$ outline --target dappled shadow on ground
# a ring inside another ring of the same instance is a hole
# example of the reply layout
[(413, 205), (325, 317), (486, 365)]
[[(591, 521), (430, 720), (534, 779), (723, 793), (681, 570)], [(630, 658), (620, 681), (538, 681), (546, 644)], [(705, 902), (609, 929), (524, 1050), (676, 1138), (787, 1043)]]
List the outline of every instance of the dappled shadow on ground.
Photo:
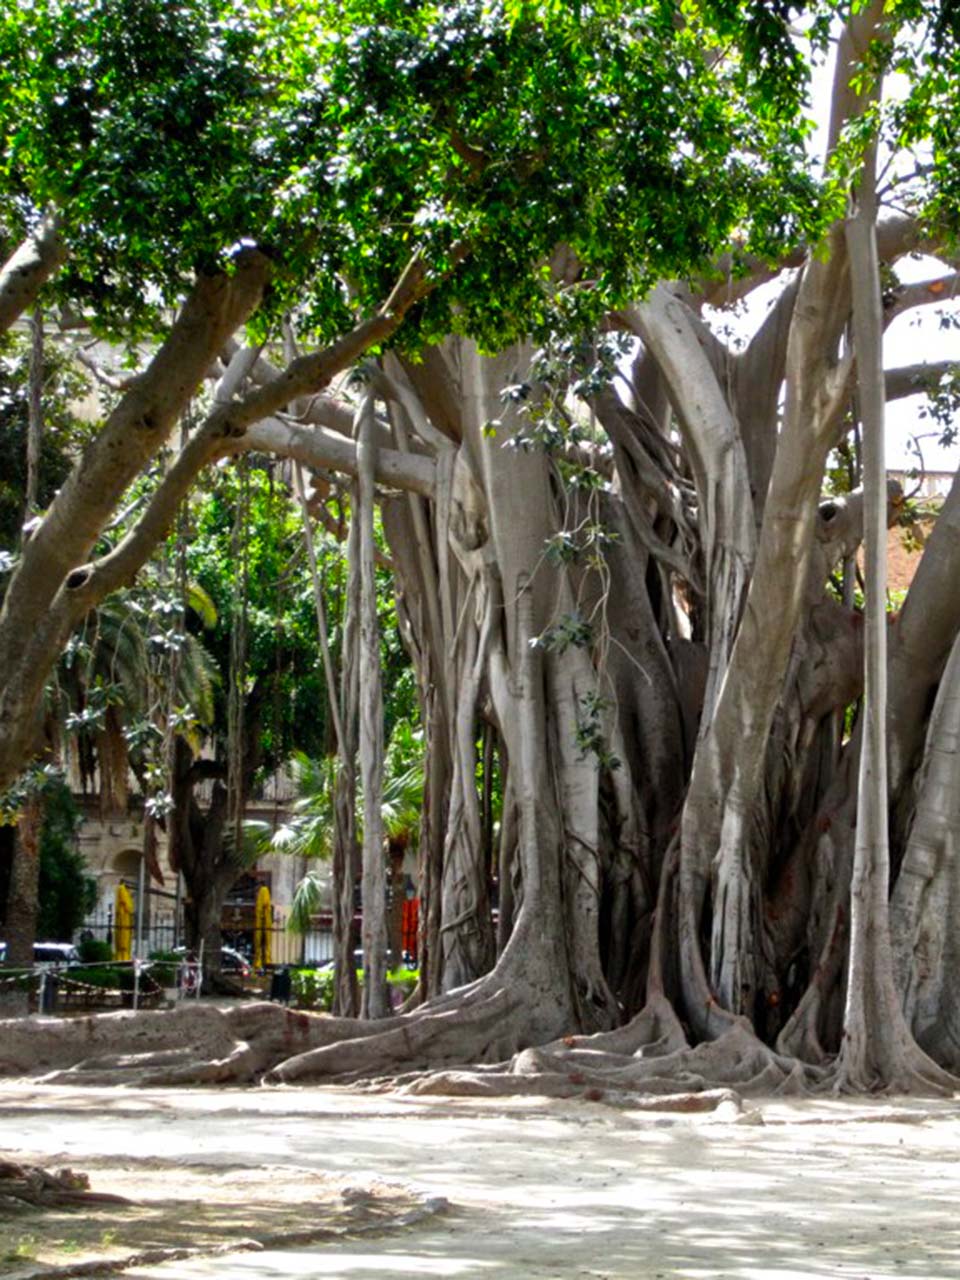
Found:
[[(781, 1126), (749, 1127), (631, 1119), (626, 1115), (583, 1119), (577, 1133), (541, 1132), (540, 1124), (513, 1119), (511, 1137), (482, 1152), (484, 1121), (461, 1123), (461, 1143), (430, 1150), (428, 1133), (421, 1136), (420, 1168), (429, 1163), (431, 1183), (460, 1203), (470, 1191), (471, 1212), (444, 1219), (418, 1240), (417, 1272), (436, 1275), (709, 1277), (742, 1280), (808, 1280), (813, 1276), (877, 1280), (887, 1277), (960, 1277), (960, 1244), (954, 1208), (960, 1183), (952, 1152), (928, 1141), (930, 1126), (922, 1124), (823, 1124), (798, 1130)], [(324, 1276), (403, 1275), (409, 1253), (387, 1246), (377, 1254), (377, 1267), (368, 1266), (364, 1254), (340, 1247), (324, 1254)], [(584, 1124), (595, 1131), (590, 1156), (581, 1148)], [(294, 1270), (270, 1270), (264, 1258), (258, 1275), (295, 1275)], [(353, 1158), (363, 1161), (364, 1141), (360, 1134)], [(367, 1157), (374, 1160), (378, 1139), (371, 1134)], [(475, 1247), (487, 1228), (490, 1234), (481, 1251)], [(502, 1194), (485, 1201), (492, 1183)]]
[[(138, 1152), (173, 1169), (203, 1161), (224, 1179), (255, 1171), (261, 1159), (303, 1179), (305, 1170), (370, 1186), (381, 1178), (454, 1203), (451, 1212), (374, 1239), (356, 1237), (139, 1269), (140, 1280), (300, 1277), (349, 1278), (431, 1276), (512, 1278), (569, 1276), (701, 1280), (956, 1280), (960, 1275), (960, 1240), (955, 1222), (960, 1179), (954, 1156), (960, 1141), (960, 1115), (955, 1103), (879, 1105), (847, 1102), (767, 1106), (765, 1124), (727, 1123), (729, 1117), (656, 1117), (585, 1102), (466, 1104), (439, 1099), (410, 1104), (392, 1097), (374, 1101), (336, 1090), (158, 1093), (143, 1111), (112, 1110), (150, 1101), (139, 1095), (103, 1095), (99, 1119), (89, 1107), (56, 1113), (68, 1092), (58, 1090), (44, 1111), (23, 1106), (24, 1142), (42, 1139), (91, 1172), (135, 1132)], [(245, 1231), (241, 1211), (226, 1210), (229, 1233)], [(84, 1151), (101, 1153), (85, 1164)]]
[[(0, 1199), (0, 1275), (27, 1263), (72, 1265), (98, 1257), (112, 1262), (182, 1250), (207, 1253), (229, 1245), (237, 1248), (274, 1247), (386, 1230), (419, 1214), (423, 1203), (412, 1191), (380, 1181), (364, 1188), (311, 1171), (269, 1167), (181, 1165), (152, 1160), (119, 1164), (102, 1158), (87, 1161), (91, 1192), (127, 1196), (131, 1204), (89, 1203), (75, 1210), (56, 1208), (10, 1210)], [(58, 1163), (47, 1161), (47, 1168), (54, 1171)]]

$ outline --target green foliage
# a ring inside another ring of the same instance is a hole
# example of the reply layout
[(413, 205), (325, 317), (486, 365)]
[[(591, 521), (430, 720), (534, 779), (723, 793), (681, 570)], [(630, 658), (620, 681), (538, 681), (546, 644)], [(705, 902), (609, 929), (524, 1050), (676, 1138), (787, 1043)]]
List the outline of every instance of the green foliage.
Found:
[[(69, 971), (68, 982), (115, 991), (132, 992), (134, 988), (134, 974), (132, 965), (104, 964), (96, 965), (73, 966)], [(153, 984), (149, 983), (151, 990)]]
[[(161, 818), (169, 811), (164, 746), (168, 730), (185, 738), (199, 752), (201, 731), (214, 720), (214, 693), (220, 677), (202, 640), (185, 629), (182, 604), (170, 586), (158, 580), (155, 565), (136, 586), (111, 596), (89, 614), (69, 638), (47, 698), (67, 734), (67, 749), (74, 753), (85, 788), (92, 780), (95, 767), (99, 772), (101, 790), (116, 785), (125, 796), (127, 768), (132, 767), (144, 790), (146, 810)], [(212, 609), (203, 592), (201, 603)]]
[(60, 210), (72, 254), (61, 288), (93, 307), (100, 322), (131, 314), (150, 315), (145, 284), (169, 300), (180, 293), (184, 271), (204, 269), (221, 260), (232, 242), (262, 225), (271, 200), (269, 165), (259, 177), (256, 165), (256, 117), (271, 91), (258, 50), (258, 32), (238, 4), (209, 0), (173, 5), (161, 0), (40, 0), (28, 5), (2, 0), (0, 20), (0, 95), (6, 106), (0, 138), (0, 178), (6, 199), (1, 208), (11, 225), (18, 228), (46, 206)]
[[(335, 976), (332, 968), (321, 969), (301, 968), (290, 971), (293, 1002), (300, 1008), (329, 1012), (332, 1007), (335, 983)], [(419, 980), (419, 971), (415, 969), (401, 968), (387, 972), (387, 984), (399, 992), (399, 998), (405, 998), (413, 992)], [(357, 978), (362, 986), (363, 970), (357, 970)]]
[[(185, 518), (185, 575), (202, 591), (207, 602), (206, 620), (214, 620), (202, 633), (220, 674), (211, 721), (219, 753), (226, 753), (228, 674), (243, 585), (242, 557), (246, 556), (247, 596), (245, 624), (247, 641), (246, 690), (248, 707), (257, 701), (265, 769), (273, 769), (296, 747), (313, 756), (325, 753), (330, 742), (327, 696), (319, 660), (313, 599), (298, 513), (276, 467), (257, 459), (248, 471), (249, 525), (238, 533), (243, 545), (238, 546), (235, 519), (243, 482), (239, 469), (230, 465), (218, 471), (211, 487), (194, 495)], [(324, 545), (324, 573), (335, 598), (340, 586), (340, 555), (329, 553)], [(188, 621), (192, 631), (200, 631), (203, 615), (194, 613)], [(335, 603), (330, 615), (339, 628), (339, 611)], [(173, 539), (167, 551), (172, 559), (178, 553)], [(339, 631), (330, 639), (334, 648), (339, 646)]]
[[(291, 853), (301, 857), (326, 859), (331, 855), (334, 819), (333, 801), (338, 762), (333, 757), (315, 762), (301, 753), (294, 753), (292, 763), (298, 794), (290, 821), (277, 829), (271, 842), (273, 850)], [(394, 727), (384, 758), (384, 782), (381, 807), (384, 834), (388, 839), (405, 845), (414, 839), (419, 829), (424, 783), (424, 747), (422, 730), (408, 720), (400, 720)], [(287, 927), (296, 934), (308, 933), (313, 918), (324, 904), (326, 879), (317, 868), (309, 868), (296, 886)], [(363, 796), (358, 794), (357, 824), (362, 828)]]
[(39, 880), (36, 934), (38, 939), (65, 941), (71, 940), (96, 902), (96, 882), (88, 876), (85, 860), (76, 843), (81, 817), (68, 787), (62, 781), (48, 786), (43, 797), (43, 815), (39, 845)]
[(562, 655), (569, 647), (588, 648), (594, 640), (594, 629), (591, 623), (583, 617), (578, 609), (562, 616), (531, 641), (531, 644), (544, 650)]
[[(28, 340), (23, 334), (13, 333), (0, 340), (0, 548), (13, 553), (17, 547), (24, 518), (27, 481), (27, 455), (29, 363)], [(86, 435), (86, 428), (70, 413), (69, 402), (84, 391), (85, 383), (51, 344), (47, 344), (43, 383), (43, 425), (38, 480), (38, 503), (41, 510), (48, 505), (70, 470), (70, 451)]]
[(334, 973), (332, 969), (321, 970), (303, 968), (291, 970), (291, 988), (293, 1003), (300, 1008), (329, 1012), (332, 1007), (335, 986)]
[(184, 958), (173, 951), (152, 951), (149, 956), (150, 966), (149, 973), (154, 982), (164, 988), (171, 988), (177, 985), (178, 972)]
[(91, 937), (81, 937), (77, 945), (80, 959), (84, 964), (93, 965), (101, 965), (108, 962), (112, 959), (112, 948), (110, 943), (102, 939)]
[(329, 338), (384, 299), (405, 263), (418, 253), (441, 285), (415, 317), (409, 344), (467, 330), (493, 347), (541, 325), (555, 291), (535, 269), (563, 242), (575, 252), (583, 269), (577, 291), (596, 315), (659, 278), (699, 268), (735, 228), (745, 252), (775, 253), (819, 224), (817, 195), (802, 158), (805, 70), (787, 30), (792, 5), (684, 2), (680, 23), (674, 3), (525, 4), (464, 0), (448, 3), (314, 0), (294, 6), (283, 0), (145, 0), (132, 7), (127, 0), (0, 0), (0, 97), (8, 107), (0, 127), (0, 220), (15, 237), (48, 206), (60, 210), (72, 253), (58, 289), (93, 308), (99, 324), (128, 330), (132, 317), (143, 327), (182, 292), (185, 275), (229, 261), (234, 246), (255, 241), (272, 253), (277, 275), (261, 328), (295, 303), (314, 335)]
[(612, 705), (607, 699), (595, 694), (587, 694), (579, 699), (580, 709), (577, 723), (576, 740), (582, 759), (591, 754), (595, 759), (597, 769), (613, 771), (620, 767), (622, 761), (610, 750), (603, 728), (603, 722)]

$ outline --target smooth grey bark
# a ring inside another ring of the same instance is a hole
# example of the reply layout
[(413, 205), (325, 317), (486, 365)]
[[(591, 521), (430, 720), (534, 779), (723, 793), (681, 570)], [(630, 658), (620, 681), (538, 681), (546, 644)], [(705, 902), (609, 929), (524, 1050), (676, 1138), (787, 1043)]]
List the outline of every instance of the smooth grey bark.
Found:
[(923, 763), (917, 775), (916, 807), (903, 860), (890, 904), (891, 930), (896, 985), (902, 999), (904, 1016), (919, 1045), (937, 1061), (956, 1071), (960, 1066), (960, 986), (955, 978), (960, 964), (960, 934), (956, 926), (960, 905), (960, 642), (958, 638), (947, 663), (930, 720)]
[(42, 308), (35, 307), (30, 322), (30, 338), (28, 413), (28, 430), (26, 460), (25, 524), (37, 510), (40, 458), (43, 433), (43, 414), (42, 395), (44, 372), (44, 324)]
[(44, 218), (33, 233), (22, 242), (0, 270), (0, 333), (7, 331), (17, 319), (34, 305), (44, 284), (56, 273), (66, 260), (67, 254), (66, 247), (61, 237), (57, 218), (51, 215)]
[(234, 275), (201, 278), (150, 365), (111, 413), (101, 432), (84, 452), (24, 548), (4, 596), (0, 620), (0, 785), (8, 784), (31, 755), (41, 689), (72, 627), (91, 605), (81, 592), (91, 573), (82, 565), (128, 486), (163, 445), (224, 341), (257, 305), (268, 273), (266, 259), (253, 251), (240, 262)]
[(374, 497), (375, 444), (373, 434), (373, 393), (366, 394), (357, 414), (359, 476), (356, 488), (357, 506), (354, 518), (359, 524), (360, 623), (359, 628), (359, 749), (363, 802), (362, 876), (364, 979), (361, 1010), (365, 1018), (383, 1018), (390, 1012), (386, 981), (387, 923), (384, 835), (382, 813), (383, 775), (383, 710), (375, 572)]
[(866, 582), (865, 669), (855, 851), (851, 895), (850, 946), (843, 1042), (838, 1067), (841, 1086), (857, 1089), (874, 1089), (900, 1083), (907, 1038), (906, 1028), (894, 985), (888, 914), (889, 857), (887, 763), (886, 487), (882, 313), (879, 292), (879, 267), (874, 230), (876, 204), (875, 181), (875, 149), (870, 148), (858, 187), (856, 211), (846, 224), (846, 235), (851, 269), (854, 341), (859, 408), (862, 427)]

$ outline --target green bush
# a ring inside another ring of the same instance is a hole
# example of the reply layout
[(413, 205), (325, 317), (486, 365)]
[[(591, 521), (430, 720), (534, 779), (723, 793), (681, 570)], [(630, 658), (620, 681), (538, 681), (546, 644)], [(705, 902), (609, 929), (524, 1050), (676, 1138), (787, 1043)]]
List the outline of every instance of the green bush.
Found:
[(134, 984), (133, 966), (105, 965), (72, 966), (68, 975), (58, 975), (67, 978), (63, 985), (67, 987), (72, 982), (113, 990), (132, 991)]
[(149, 975), (161, 988), (172, 988), (178, 985), (178, 971), (183, 962), (183, 958), (172, 951), (157, 950), (150, 953), (149, 958), (150, 964)]
[(80, 939), (78, 946), (78, 950), (81, 961), (86, 964), (99, 965), (112, 961), (112, 948), (110, 943), (104, 940), (90, 937)]
[(291, 985), (292, 999), (298, 1008), (328, 1011), (332, 1008), (334, 989), (334, 974), (332, 970), (321, 970), (303, 968), (291, 970)]
[[(293, 1003), (298, 1007), (329, 1012), (332, 1006), (334, 990), (334, 973), (332, 969), (318, 970), (309, 968), (293, 969), (291, 974)], [(399, 968), (388, 972), (387, 981), (390, 987), (397, 989), (400, 999), (406, 999), (414, 990), (419, 979), (418, 969)], [(363, 971), (357, 970), (358, 983), (363, 984)]]

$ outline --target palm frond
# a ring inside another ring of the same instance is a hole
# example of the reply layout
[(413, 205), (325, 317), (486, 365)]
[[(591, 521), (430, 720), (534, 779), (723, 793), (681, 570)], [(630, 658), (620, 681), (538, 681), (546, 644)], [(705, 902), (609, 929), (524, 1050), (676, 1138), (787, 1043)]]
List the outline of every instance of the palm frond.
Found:
[(287, 927), (290, 932), (301, 935), (308, 933), (312, 924), (312, 919), (321, 909), (327, 887), (326, 882), (317, 868), (310, 868), (298, 883), (295, 889), (287, 922)]
[(196, 613), (205, 629), (211, 629), (217, 625), (218, 613), (212, 598), (199, 583), (191, 581), (186, 584), (184, 596), (186, 605)]

